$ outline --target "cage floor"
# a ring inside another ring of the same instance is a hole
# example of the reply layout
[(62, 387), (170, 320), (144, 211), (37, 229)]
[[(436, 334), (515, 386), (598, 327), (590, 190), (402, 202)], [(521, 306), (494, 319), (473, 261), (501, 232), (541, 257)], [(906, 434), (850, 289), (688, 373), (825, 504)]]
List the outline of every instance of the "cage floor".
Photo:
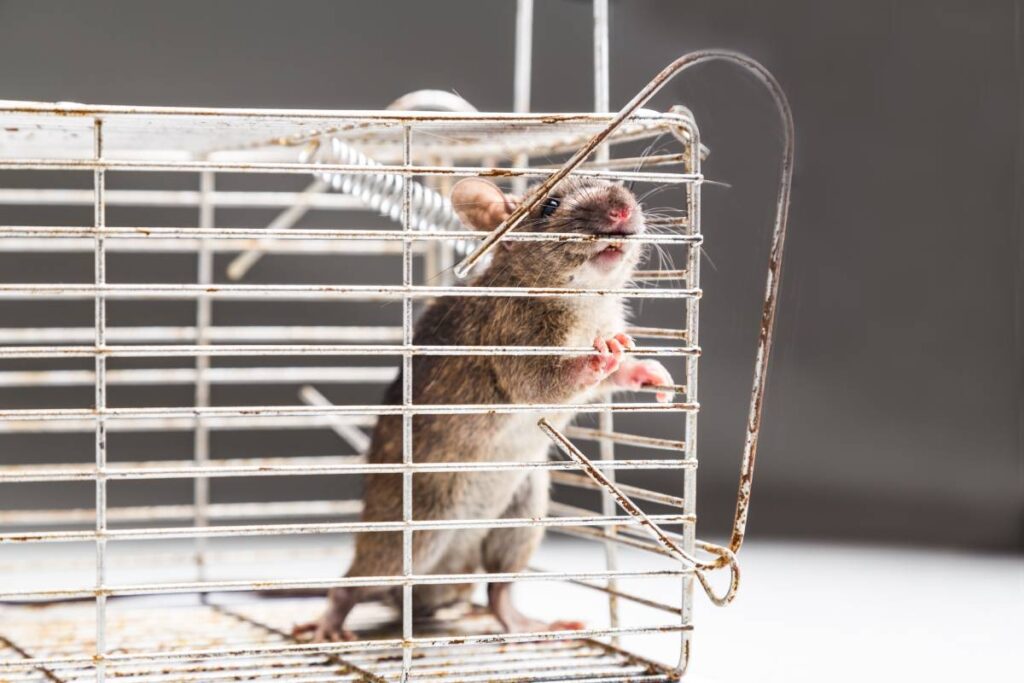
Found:
[[(112, 600), (108, 605), (108, 649), (112, 655), (190, 651), (191, 655), (130, 661), (111, 661), (107, 668), (108, 679), (155, 683), (173, 681), (399, 681), (403, 653), (396, 647), (330, 654), (295, 650), (296, 641), (289, 636), (293, 624), (315, 617), (324, 602), (319, 598), (284, 599), (268, 598), (225, 603), (168, 605), (144, 599)], [(548, 680), (657, 682), (672, 680), (667, 669), (592, 640), (485, 643), (414, 650), (411, 678), (436, 683), (451, 681), (544, 681)], [(40, 606), (0, 606), (0, 659), (91, 657), (95, 641), (95, 608), (91, 601)], [(497, 632), (496, 623), (488, 616), (473, 613), (445, 616), (416, 624), (416, 635), (469, 635)], [(366, 604), (354, 611), (349, 626), (364, 640), (400, 637), (394, 611), (384, 605)], [(96, 676), (90, 665), (78, 663), (0, 673), (0, 681), (90, 681)], [(219, 649), (236, 651), (230, 656), (215, 654)]]

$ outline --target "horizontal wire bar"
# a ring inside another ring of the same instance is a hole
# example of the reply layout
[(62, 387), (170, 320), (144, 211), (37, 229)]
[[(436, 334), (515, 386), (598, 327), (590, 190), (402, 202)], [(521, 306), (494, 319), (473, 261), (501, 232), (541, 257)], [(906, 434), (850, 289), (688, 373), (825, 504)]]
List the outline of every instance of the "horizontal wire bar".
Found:
[(638, 326), (627, 327), (627, 333), (635, 337), (660, 338), (665, 338), (686, 340), (688, 335), (686, 330), (682, 330), (670, 328), (643, 327)]
[[(0, 359), (56, 358), (104, 356), (109, 357), (140, 357), (253, 356), (398, 356), (407, 352), (413, 355), (434, 356), (585, 356), (595, 353), (593, 347), (525, 346), (449, 346), (415, 345), (408, 348), (402, 345), (356, 345), (299, 344), (277, 345), (252, 344), (232, 345), (133, 345), (124, 344), (99, 346), (0, 346)], [(700, 349), (692, 346), (678, 347), (657, 346), (628, 348), (623, 352), (635, 356), (679, 356), (700, 355)]]
[(626, 536), (621, 533), (623, 529), (617, 529), (615, 533), (608, 533), (605, 529), (589, 527), (564, 527), (549, 529), (551, 533), (589, 540), (599, 541), (603, 545), (608, 542), (660, 555), (667, 558), (676, 559), (673, 554), (654, 543)]
[[(46, 119), (56, 115), (65, 120), (86, 121), (91, 128), (93, 117), (100, 116), (108, 123), (108, 129), (119, 130), (120, 119), (131, 121), (143, 117), (159, 121), (183, 122), (192, 127), (206, 119), (204, 123), (221, 129), (235, 121), (251, 125), (257, 122), (312, 123), (345, 124), (346, 131), (379, 132), (409, 127), (414, 131), (423, 129), (427, 132), (467, 124), (519, 124), (523, 127), (540, 129), (578, 124), (600, 126), (613, 120), (613, 113), (575, 112), (550, 113), (418, 111), (392, 110), (336, 110), (269, 108), (221, 108), (169, 106), (102, 105), (65, 102), (51, 103), (34, 101), (0, 100), (0, 114), (6, 113), (33, 116)], [(628, 124), (652, 126), (657, 129), (667, 126), (688, 131), (695, 124), (691, 116), (677, 111), (661, 112), (642, 110), (632, 115)], [(304, 134), (319, 136), (333, 131), (303, 130)], [(283, 140), (276, 137), (274, 143), (281, 145)]]
[[(620, 490), (634, 498), (681, 508), (685, 504), (682, 498), (627, 484), (617, 483)], [(568, 471), (556, 471), (551, 474), (552, 483), (592, 490), (603, 491), (604, 489), (588, 478)]]
[(170, 418), (185, 416), (210, 417), (300, 416), (391, 415), (452, 415), (557, 413), (565, 412), (590, 413), (607, 410), (629, 412), (699, 411), (699, 404), (683, 402), (675, 403), (657, 403), (577, 404), (422, 404), (409, 406), (397, 405), (266, 406), (196, 407), (183, 408), (167, 407), (81, 409), (24, 409), (0, 410), (0, 420), (58, 420), (102, 417), (108, 419), (159, 417)]
[[(277, 341), (308, 340), (337, 341), (401, 341), (401, 326), (255, 325), (212, 326), (205, 329), (204, 336), (208, 341), (229, 341), (252, 340)], [(0, 343), (12, 344), (17, 343), (39, 344), (49, 342), (92, 342), (94, 335), (93, 327), (33, 327), (29, 328), (0, 328)], [(195, 326), (121, 326), (107, 328), (106, 339), (111, 342), (138, 341), (160, 342), (195, 341), (198, 335)]]
[[(109, 480), (147, 480), (189, 478), (200, 476), (221, 478), (279, 476), (349, 475), (353, 474), (448, 473), (456, 472), (475, 473), (526, 470), (543, 470), (547, 471), (576, 470), (578, 466), (568, 461), (525, 462), (521, 461), (411, 463), (366, 463), (361, 456), (312, 457), (216, 460), (212, 462), (225, 464), (193, 465), (183, 460), (167, 466), (158, 461), (148, 467), (140, 463), (118, 463), (99, 470), (91, 463), (79, 466), (23, 465), (0, 465), (0, 483), (50, 482), (65, 481), (92, 481), (102, 477)], [(607, 461), (599, 465), (602, 469), (696, 469), (696, 462), (687, 460), (658, 459), (654, 460), (627, 460)]]
[[(379, 165), (279, 162), (201, 161), (154, 161), (71, 159), (0, 159), (0, 170), (125, 171), (152, 172), (197, 172), (208, 171), (234, 173), (379, 175), (479, 177), (548, 177), (551, 171), (535, 168), (518, 168), (471, 166), (431, 166)], [(572, 173), (578, 177), (666, 184), (699, 184), (703, 182), (703, 174), (581, 169)]]
[[(408, 528), (414, 531), (544, 527), (632, 525), (640, 523), (630, 516), (594, 516), (579, 517), (509, 518), (461, 520), (414, 520), (407, 523), (403, 521), (349, 522), (294, 524), (235, 525), (197, 527), (168, 527), (164, 528), (73, 531), (20, 532), (0, 534), (0, 544), (28, 544), (62, 542), (145, 540), (261, 536), (331, 534), (400, 531)], [(670, 514), (666, 515), (648, 515), (651, 519), (667, 524), (692, 524), (696, 518), (690, 515)]]
[(340, 299), (370, 301), (401, 299), (406, 296), (421, 299), (447, 296), (466, 297), (528, 297), (572, 298), (613, 296), (617, 297), (663, 299), (700, 298), (702, 290), (693, 288), (623, 288), (609, 289), (452, 286), (446, 287), (386, 285), (228, 285), (158, 284), (5, 284), (0, 284), (0, 299), (40, 298), (89, 299), (101, 296), (109, 300), (128, 299), (194, 299), (201, 298), (224, 299), (289, 300), (308, 299), (325, 300)]
[[(598, 585), (583, 579), (569, 578), (564, 579), (572, 584), (587, 588), (630, 601), (645, 606), (677, 615), (682, 615), (682, 609), (631, 593)], [(539, 569), (535, 571), (544, 571)]]
[[(203, 377), (212, 384), (264, 384), (316, 382), (320, 384), (343, 383), (389, 383), (397, 376), (397, 369), (388, 367), (311, 367), (264, 367), (214, 368), (203, 371)], [(93, 385), (96, 374), (90, 370), (35, 370), (31, 371), (0, 371), (0, 387), (25, 386), (32, 387)], [(118, 385), (165, 385), (194, 384), (198, 375), (194, 368), (107, 369), (107, 383)]]
[[(41, 226), (1, 225), (0, 238), (6, 239), (47, 238), (60, 239), (93, 238), (99, 235), (113, 240), (122, 239), (138, 240), (157, 239), (190, 239), (253, 240), (262, 245), (264, 240), (271, 242), (283, 242), (309, 240), (395, 242), (437, 242), (441, 241), (483, 239), (490, 233), (483, 231), (459, 230), (435, 230), (429, 231), (394, 229), (295, 229), (268, 232), (266, 228), (215, 227), (211, 228), (190, 227), (106, 226)], [(574, 232), (524, 232), (511, 233), (508, 240), (517, 242), (602, 243), (609, 242), (647, 244), (660, 243), (701, 244), (704, 236), (697, 234), (650, 233), (615, 236)], [(248, 244), (236, 244), (234, 248), (240, 251), (249, 248)]]
[(631, 279), (636, 280), (679, 280), (687, 277), (687, 270), (637, 270), (632, 273)]
[[(362, 509), (362, 502), (358, 500), (318, 500), (314, 501), (288, 501), (249, 503), (213, 503), (206, 507), (209, 517), (215, 519), (231, 519), (328, 516), (339, 515), (358, 515)], [(95, 517), (95, 507), (90, 508), (11, 510), (0, 510), (0, 525), (93, 524)], [(195, 511), (195, 505), (163, 505), (131, 506), (113, 506), (107, 508), (107, 517), (109, 522), (125, 523), (143, 521), (192, 519)]]
[(675, 568), (648, 570), (608, 570), (575, 572), (553, 571), (545, 572), (531, 571), (487, 573), (431, 574), (369, 576), (302, 579), (174, 582), (146, 584), (131, 584), (14, 591), (0, 590), (0, 600), (62, 600), (92, 597), (97, 595), (118, 596), (163, 595), (209, 592), (235, 592), (319, 589), (326, 591), (331, 588), (340, 587), (425, 585), (443, 585), (484, 582), (497, 583), (551, 581), (572, 579), (583, 580), (599, 580), (613, 578), (646, 579), (684, 576), (692, 573), (692, 569)]
[(669, 450), (685, 450), (685, 441), (675, 440), (615, 432), (604, 431), (597, 429), (570, 425), (565, 428), (566, 435), (587, 440), (606, 440), (629, 445)]
[[(242, 209), (265, 208), (290, 208), (300, 199), (311, 209), (365, 209), (365, 204), (356, 197), (340, 193), (306, 194), (302, 192), (270, 191), (216, 191), (208, 193), (186, 190), (107, 190), (103, 193), (106, 206), (199, 206), (201, 202), (210, 204), (218, 208), (238, 208)], [(59, 188), (1, 188), (0, 193), (0, 205), (34, 205), (93, 206), (95, 198), (93, 189), (80, 190)]]
[[(249, 430), (275, 430), (284, 429), (307, 430), (326, 428), (331, 430), (340, 419), (353, 426), (373, 427), (377, 421), (371, 416), (313, 416), (301, 415), (285, 417), (237, 417), (219, 418), (190, 415), (172, 418), (127, 418), (107, 424), (107, 431), (123, 432), (190, 431), (194, 429), (197, 421), (202, 419), (204, 427), (210, 430), (232, 431)], [(91, 419), (47, 420), (40, 421), (34, 420), (10, 421), (0, 420), (0, 433), (63, 433), (94, 432), (96, 419)]]
[[(89, 655), (46, 656), (15, 660), (0, 660), (0, 671), (23, 670), (42, 666), (92, 664), (99, 659), (111, 664), (121, 662), (195, 660), (273, 655), (314, 654), (342, 654), (348, 652), (364, 652), (401, 649), (403, 639), (381, 639), (375, 640), (261, 646), (241, 648), (183, 648), (172, 650), (109, 653), (100, 657)], [(655, 633), (675, 633), (693, 630), (691, 623), (632, 627), (605, 628), (539, 632), (510, 633), (494, 635), (465, 635), (441, 637), (415, 637), (409, 640), (416, 648), (447, 647), (455, 645), (531, 643), (538, 641), (572, 641), (588, 638)]]
[[(260, 245), (262, 252), (280, 254), (317, 255), (396, 255), (402, 253), (402, 243), (387, 241), (346, 241), (325, 239), (289, 240), (269, 239)], [(127, 253), (190, 254), (203, 249), (219, 253), (234, 253), (256, 245), (256, 240), (242, 241), (227, 239), (198, 239), (178, 238), (166, 239), (148, 238), (114, 238), (107, 243), (106, 250), (110, 252)], [(0, 240), (0, 253), (67, 253), (90, 252), (94, 249), (94, 240), (87, 238), (6, 238)], [(430, 246), (422, 242), (416, 242), (409, 246), (415, 254), (423, 254)]]

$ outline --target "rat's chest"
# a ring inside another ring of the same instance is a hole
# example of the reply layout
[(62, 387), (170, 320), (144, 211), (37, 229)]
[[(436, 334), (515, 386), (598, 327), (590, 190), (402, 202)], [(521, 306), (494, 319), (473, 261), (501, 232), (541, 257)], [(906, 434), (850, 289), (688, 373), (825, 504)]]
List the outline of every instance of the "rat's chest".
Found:
[(606, 337), (625, 332), (626, 322), (626, 310), (621, 298), (607, 296), (590, 296), (579, 298), (573, 302), (573, 323), (566, 333), (566, 346), (592, 346), (596, 337)]

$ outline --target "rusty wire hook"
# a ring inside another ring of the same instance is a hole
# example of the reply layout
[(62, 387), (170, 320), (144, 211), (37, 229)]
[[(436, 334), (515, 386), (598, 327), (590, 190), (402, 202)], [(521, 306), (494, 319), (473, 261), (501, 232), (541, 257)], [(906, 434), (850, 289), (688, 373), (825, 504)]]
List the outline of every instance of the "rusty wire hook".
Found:
[[(720, 60), (737, 65), (754, 74), (769, 91), (778, 110), (783, 128), (784, 145), (780, 169), (780, 180), (769, 256), (768, 271), (758, 341), (737, 498), (729, 549), (733, 555), (739, 552), (744, 540), (758, 443), (768, 362), (770, 357), (790, 199), (793, 171), (795, 130), (791, 109), (782, 88), (772, 74), (756, 60), (737, 52), (725, 50), (702, 50), (689, 53), (675, 60), (646, 85), (607, 125), (582, 147), (560, 168), (535, 187), (509, 216), (468, 256), (455, 266), (455, 273), (462, 277), (507, 233), (519, 225), (533, 208), (539, 204), (556, 185), (570, 173), (670, 80), (683, 71), (698, 64)], [(725, 555), (720, 555), (714, 564), (718, 568), (731, 564)]]

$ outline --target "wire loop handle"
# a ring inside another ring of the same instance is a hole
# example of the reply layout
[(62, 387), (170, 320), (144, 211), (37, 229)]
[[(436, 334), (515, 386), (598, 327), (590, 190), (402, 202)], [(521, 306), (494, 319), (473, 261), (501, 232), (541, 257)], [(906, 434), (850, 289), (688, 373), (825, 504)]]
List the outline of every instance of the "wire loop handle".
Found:
[[(534, 207), (538, 205), (559, 182), (586, 160), (589, 155), (672, 78), (689, 67), (706, 62), (720, 60), (740, 66), (756, 76), (768, 90), (777, 108), (783, 128), (784, 145), (780, 169), (780, 180), (769, 257), (768, 269), (758, 341), (736, 505), (729, 549), (733, 554), (738, 553), (744, 540), (758, 443), (768, 362), (770, 357), (791, 191), (794, 155), (794, 125), (791, 108), (779, 83), (762, 64), (743, 54), (726, 50), (703, 50), (689, 53), (677, 59), (664, 69), (627, 104), (603, 130), (598, 133), (558, 170), (530, 192), (513, 212), (482, 242), (478, 248), (455, 267), (456, 274), (462, 277), (507, 233), (515, 228)], [(715, 564), (720, 567), (730, 563), (721, 554)]]

